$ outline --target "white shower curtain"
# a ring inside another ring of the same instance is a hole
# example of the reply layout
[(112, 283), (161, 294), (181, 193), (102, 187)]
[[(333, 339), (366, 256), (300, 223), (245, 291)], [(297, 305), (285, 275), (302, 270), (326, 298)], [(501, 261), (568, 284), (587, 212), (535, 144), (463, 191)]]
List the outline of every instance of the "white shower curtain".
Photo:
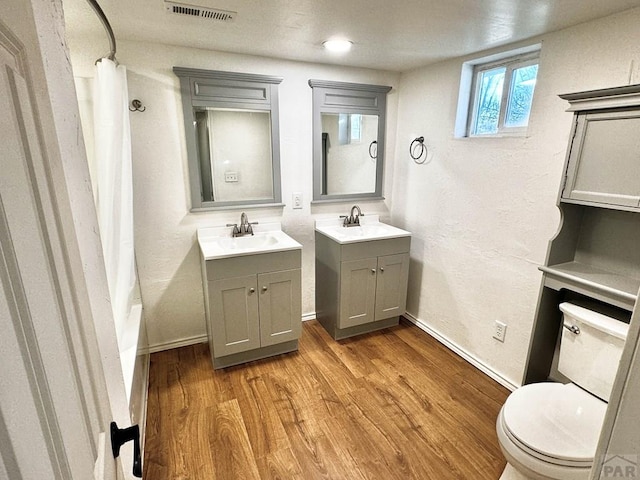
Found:
[(96, 204), (109, 288), (118, 339), (125, 325), (131, 308), (136, 281), (134, 250), (131, 147), (128, 102), (128, 93), (125, 67), (105, 58), (97, 62), (93, 96), (94, 130), (94, 158), (96, 173)]

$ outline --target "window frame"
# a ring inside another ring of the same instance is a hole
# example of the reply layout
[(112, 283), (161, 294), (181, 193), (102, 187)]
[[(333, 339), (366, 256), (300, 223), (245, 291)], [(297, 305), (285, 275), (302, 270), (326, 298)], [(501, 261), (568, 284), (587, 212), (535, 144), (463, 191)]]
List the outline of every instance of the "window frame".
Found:
[[(505, 126), (505, 119), (507, 111), (508, 101), (511, 90), (511, 83), (514, 70), (536, 64), (539, 66), (540, 50), (528, 53), (511, 55), (500, 59), (486, 62), (479, 61), (473, 65), (472, 81), (469, 98), (468, 113), (468, 118), (466, 132), (466, 136), (470, 138), (487, 138), (509, 136), (524, 136), (528, 128), (528, 124), (520, 127), (509, 127)], [(473, 133), (476, 127), (477, 120), (478, 106), (477, 100), (481, 84), (478, 80), (483, 72), (495, 69), (501, 67), (505, 67), (504, 80), (499, 114), (498, 119), (498, 127), (497, 132), (492, 133), (480, 134)]]

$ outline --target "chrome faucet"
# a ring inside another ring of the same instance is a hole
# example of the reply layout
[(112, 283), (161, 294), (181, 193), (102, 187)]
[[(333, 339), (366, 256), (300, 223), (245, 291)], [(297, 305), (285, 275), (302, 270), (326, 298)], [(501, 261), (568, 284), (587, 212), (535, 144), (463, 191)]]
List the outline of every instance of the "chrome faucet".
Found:
[[(351, 208), (350, 215), (342, 216), (340, 217), (344, 219), (343, 222), (343, 226), (347, 227), (360, 226), (360, 216), (365, 216), (361, 211), (360, 207), (357, 205), (355, 205)], [(358, 212), (354, 215), (354, 211)]]
[(227, 224), (228, 227), (233, 227), (232, 234), (233, 237), (238, 237), (250, 234), (250, 235), (254, 235), (252, 225), (258, 224), (258, 222), (249, 222), (247, 214), (244, 212), (242, 212), (240, 222), (240, 224)]

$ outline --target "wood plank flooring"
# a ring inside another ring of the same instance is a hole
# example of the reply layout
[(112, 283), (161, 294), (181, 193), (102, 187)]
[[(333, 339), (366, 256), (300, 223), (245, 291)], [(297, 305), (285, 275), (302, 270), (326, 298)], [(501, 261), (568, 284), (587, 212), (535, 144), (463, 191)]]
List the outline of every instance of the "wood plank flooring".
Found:
[(144, 468), (146, 480), (183, 479), (229, 480), (242, 479), (362, 479), (497, 480), (506, 463), (499, 449), (495, 432), (497, 415), (509, 392), (416, 327), (408, 323), (379, 332), (337, 342), (331, 339), (316, 320), (304, 323), (299, 352), (216, 371), (212, 369), (208, 347), (204, 344), (152, 354), (151, 361)]

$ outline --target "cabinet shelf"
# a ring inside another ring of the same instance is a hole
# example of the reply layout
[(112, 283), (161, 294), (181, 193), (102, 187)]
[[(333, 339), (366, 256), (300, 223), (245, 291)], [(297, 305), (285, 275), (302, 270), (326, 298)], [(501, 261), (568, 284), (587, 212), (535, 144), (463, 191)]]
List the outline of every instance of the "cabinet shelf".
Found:
[(638, 291), (640, 287), (640, 279), (632, 278), (586, 264), (574, 261), (548, 266), (541, 266), (540, 270), (546, 274), (545, 285), (556, 290), (567, 288), (578, 291), (629, 310), (632, 310), (637, 298)]

